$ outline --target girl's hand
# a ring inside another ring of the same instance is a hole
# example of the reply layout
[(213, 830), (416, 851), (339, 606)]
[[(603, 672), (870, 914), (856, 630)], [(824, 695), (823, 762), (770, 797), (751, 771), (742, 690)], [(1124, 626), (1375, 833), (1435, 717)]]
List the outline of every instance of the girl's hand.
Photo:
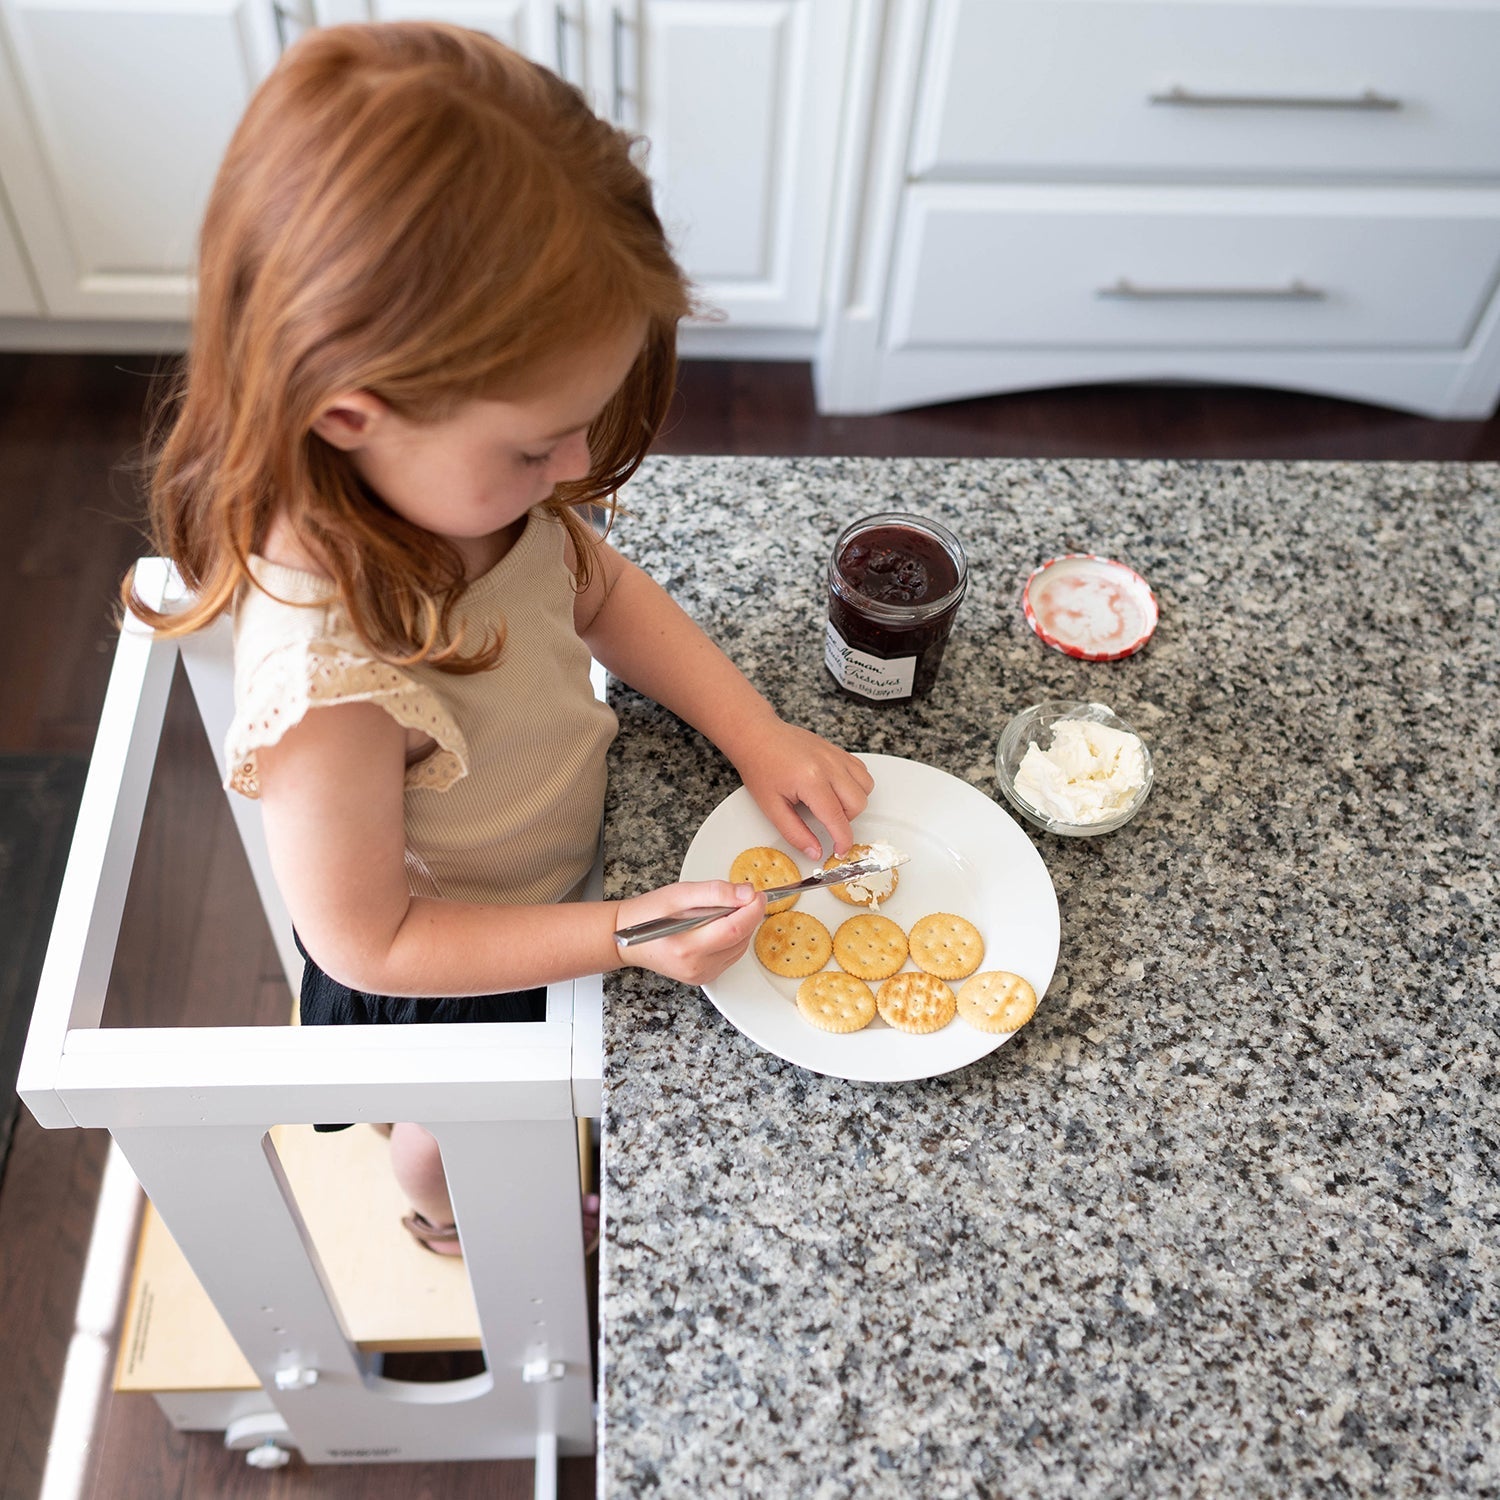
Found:
[(726, 881), (682, 882), (619, 902), (615, 909), (615, 931), (646, 920), (683, 913), (694, 908), (721, 906), (739, 907), (733, 914), (706, 922), (696, 928), (617, 950), (621, 966), (641, 967), (687, 984), (700, 985), (713, 981), (745, 953), (764, 915), (764, 898), (748, 883), (733, 885)]
[(791, 845), (815, 860), (822, 857), (821, 843), (796, 810), (799, 802), (828, 830), (836, 855), (847, 852), (854, 840), (850, 821), (863, 811), (875, 781), (865, 766), (854, 756), (809, 731), (774, 717), (761, 721), (735, 748), (734, 762), (747, 789), (780, 834)]
[(854, 841), (849, 821), (863, 811), (874, 781), (860, 761), (810, 732), (782, 721), (767, 700), (661, 588), (611, 548), (600, 546), (601, 584), (580, 595), (574, 622), (595, 659), (619, 679), (652, 698), (703, 734), (730, 759), (755, 801), (789, 845), (814, 860), (822, 856), (820, 842), (796, 810), (801, 803), (831, 835), (835, 853), (844, 854)]

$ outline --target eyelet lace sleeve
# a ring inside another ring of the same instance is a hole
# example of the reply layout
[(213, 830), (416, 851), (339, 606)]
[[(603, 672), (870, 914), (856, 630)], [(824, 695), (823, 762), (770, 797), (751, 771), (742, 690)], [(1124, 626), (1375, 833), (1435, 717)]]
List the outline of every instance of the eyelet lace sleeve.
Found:
[(226, 741), (227, 787), (255, 799), (260, 795), (258, 751), (275, 743), (313, 707), (362, 702), (377, 704), (403, 727), (432, 737), (437, 748), (406, 770), (405, 785), (442, 791), (469, 773), (469, 750), (463, 733), (437, 694), (398, 667), (355, 653), (334, 641), (297, 639), (275, 649), (255, 666), (243, 690)]

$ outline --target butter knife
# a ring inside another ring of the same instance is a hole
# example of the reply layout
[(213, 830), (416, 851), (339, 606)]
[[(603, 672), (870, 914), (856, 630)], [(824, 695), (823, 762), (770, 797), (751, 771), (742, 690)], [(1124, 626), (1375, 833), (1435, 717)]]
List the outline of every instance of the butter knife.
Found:
[[(793, 884), (770, 888), (763, 892), (769, 902), (807, 890), (844, 883), (861, 876), (885, 872), (907, 862), (909, 858), (905, 853), (890, 857), (869, 856), (817, 872)], [(621, 929), (615, 933), (616, 943), (623, 948), (691, 929), (741, 909), (732, 905), (690, 909), (670, 916), (653, 919)]]

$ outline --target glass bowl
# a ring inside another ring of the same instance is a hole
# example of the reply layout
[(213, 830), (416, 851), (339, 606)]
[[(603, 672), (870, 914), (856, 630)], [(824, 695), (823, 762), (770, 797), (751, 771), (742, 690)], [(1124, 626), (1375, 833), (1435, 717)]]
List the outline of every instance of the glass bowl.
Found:
[[(1149, 795), (1153, 781), (1152, 756), (1141, 735), (1103, 704), (1069, 700), (1047, 700), (1031, 706), (1011, 719), (1004, 728), (996, 752), (996, 773), (1003, 795), (1030, 823), (1048, 832), (1063, 836), (1088, 837), (1115, 831), (1133, 818)], [(1044, 751), (1051, 748), (1054, 725), (1063, 720), (1085, 720), (1141, 737), (1145, 762), (1145, 780), (1128, 805), (1098, 821), (1087, 823), (1066, 822), (1030, 805), (1015, 789), (1015, 778), (1027, 749), (1034, 743)]]

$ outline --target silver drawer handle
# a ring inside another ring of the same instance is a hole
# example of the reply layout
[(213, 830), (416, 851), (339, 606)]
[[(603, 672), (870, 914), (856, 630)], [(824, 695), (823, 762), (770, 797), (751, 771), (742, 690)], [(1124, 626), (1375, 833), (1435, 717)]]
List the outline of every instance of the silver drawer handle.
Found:
[(1158, 287), (1140, 286), (1121, 276), (1113, 286), (1099, 288), (1096, 295), (1103, 297), (1137, 300), (1260, 300), (1307, 301), (1325, 299), (1326, 291), (1308, 285), (1297, 277), (1284, 287)]
[(1373, 111), (1394, 111), (1403, 107), (1400, 99), (1369, 89), (1355, 96), (1242, 95), (1201, 93), (1175, 85), (1166, 92), (1148, 96), (1152, 105), (1198, 108), (1252, 108)]

